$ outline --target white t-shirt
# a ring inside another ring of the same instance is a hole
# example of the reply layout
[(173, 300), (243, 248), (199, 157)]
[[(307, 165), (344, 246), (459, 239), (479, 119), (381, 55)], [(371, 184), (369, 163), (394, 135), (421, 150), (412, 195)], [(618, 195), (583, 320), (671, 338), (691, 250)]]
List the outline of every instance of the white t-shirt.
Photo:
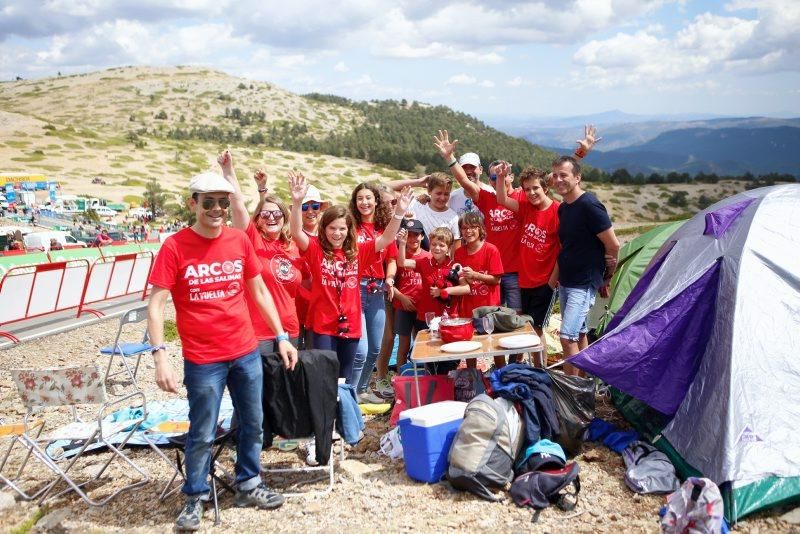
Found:
[[(465, 213), (474, 211), (479, 213), (479, 210), (472, 199), (466, 194), (464, 188), (458, 188), (451, 193), (448, 203), (448, 206), (460, 216)], [(494, 193), (494, 189), (491, 187), (481, 182), (480, 185), (481, 189)]]
[(419, 220), (422, 224), (427, 237), (435, 229), (441, 227), (449, 228), (453, 233), (455, 239), (460, 239), (458, 223), (458, 214), (453, 210), (449, 208), (445, 211), (441, 212), (435, 211), (427, 204), (421, 204), (415, 198), (409, 207), (409, 211), (414, 212), (414, 218)]

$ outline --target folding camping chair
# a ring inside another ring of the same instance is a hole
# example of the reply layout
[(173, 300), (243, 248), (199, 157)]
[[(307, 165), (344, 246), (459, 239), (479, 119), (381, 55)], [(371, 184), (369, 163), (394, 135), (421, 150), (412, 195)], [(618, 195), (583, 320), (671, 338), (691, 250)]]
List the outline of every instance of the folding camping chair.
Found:
[[(271, 467), (266, 464), (262, 464), (262, 473), (278, 474), (328, 472), (326, 489), (318, 490), (311, 490), (303, 492), (281, 492), (286, 497), (305, 497), (326, 495), (332, 491), (334, 483), (334, 450), (338, 441), (339, 447), (339, 461), (345, 460), (345, 446), (344, 439), (334, 431), (330, 454), (327, 465), (320, 465), (314, 466), (306, 465), (298, 467)], [(302, 443), (308, 443), (314, 440), (313, 436), (309, 438), (302, 438), (298, 441)], [(341, 378), (338, 383), (343, 383), (345, 379)]]
[[(147, 305), (130, 309), (123, 314), (120, 318), (120, 324), (113, 344), (105, 347), (101, 348), (100, 353), (109, 356), (105, 376), (103, 380), (105, 383), (110, 378), (126, 372), (131, 380), (135, 388), (139, 389), (136, 378), (142, 354), (149, 353), (152, 348), (149, 342), (149, 332), (145, 329), (141, 342), (122, 342), (121, 338), (125, 324), (137, 323), (147, 319)], [(120, 359), (124, 369), (111, 373), (110, 371), (115, 357)], [(136, 356), (136, 363), (133, 371), (128, 363), (127, 358), (132, 356)]]
[[(14, 444), (19, 443), (26, 449), (24, 463), (12, 480), (3, 476), (3, 481), (24, 498), (37, 498), (40, 505), (50, 496), (54, 488), (63, 480), (68, 486), (53, 498), (73, 490), (90, 506), (103, 506), (120, 493), (145, 485), (150, 477), (121, 451), (146, 417), (146, 402), (144, 394), (140, 390), (112, 402), (106, 402), (104, 383), (100, 378), (99, 369), (94, 365), (51, 369), (14, 369), (11, 373), (23, 403), (27, 409), (22, 432), (17, 435), (0, 464), (5, 467)], [(129, 469), (138, 474), (141, 478), (118, 489), (109, 495), (99, 500), (92, 499), (84, 488), (89, 483), (99, 481), (105, 471), (115, 459), (122, 460)], [(73, 480), (73, 470), (77, 461), (87, 449), (104, 446), (110, 451), (108, 459), (95, 475), (80, 483)], [(42, 488), (32, 493), (21, 490), (18, 481), (31, 456), (46, 467), (56, 477)], [(103, 421), (112, 406), (124, 404), (135, 398), (141, 400), (143, 415), (122, 421), (114, 422)], [(50, 443), (62, 440), (80, 443), (79, 449), (64, 468), (48, 455), (46, 448)], [(69, 407), (73, 421), (50, 431), (43, 431), (47, 426), (48, 408)], [(84, 421), (79, 417), (76, 407), (80, 405), (99, 406), (94, 420)], [(112, 444), (112, 438), (123, 436), (118, 445)], [(35, 413), (40, 414), (36, 421), (30, 421)]]

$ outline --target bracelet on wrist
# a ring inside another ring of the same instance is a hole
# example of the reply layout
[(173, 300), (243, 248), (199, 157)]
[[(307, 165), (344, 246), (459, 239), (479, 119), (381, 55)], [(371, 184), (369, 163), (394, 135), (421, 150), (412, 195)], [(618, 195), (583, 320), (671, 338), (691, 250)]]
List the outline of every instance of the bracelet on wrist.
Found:
[(282, 341), (289, 341), (289, 334), (285, 331), (280, 333), (276, 336), (275, 341), (276, 343), (280, 343)]
[(404, 214), (400, 214), (394, 213), (393, 216), (394, 219), (401, 220), (404, 218)]
[(268, 190), (268, 188), (264, 187), (266, 188), (258, 188), (258, 192), (261, 193), (266, 193)]
[(154, 354), (160, 350), (166, 350), (166, 345), (162, 343), (163, 344), (161, 344), (151, 347), (150, 352), (151, 350), (151, 354)]
[(575, 150), (574, 155), (576, 158), (581, 159), (586, 156), (589, 152), (582, 146), (580, 146)]
[(456, 156), (451, 156), (451, 160), (448, 163), (448, 168), (452, 168), (454, 166), (458, 163), (458, 160), (454, 157)]
[(445, 288), (440, 290), (440, 295), (442, 299), (446, 299), (449, 298), (449, 293), (447, 289)]

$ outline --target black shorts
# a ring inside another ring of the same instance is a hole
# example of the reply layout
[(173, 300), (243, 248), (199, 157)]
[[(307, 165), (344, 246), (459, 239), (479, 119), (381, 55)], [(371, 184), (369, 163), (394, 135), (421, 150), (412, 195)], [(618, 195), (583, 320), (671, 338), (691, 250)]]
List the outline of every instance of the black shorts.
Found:
[(521, 288), (522, 312), (531, 316), (535, 327), (542, 328), (553, 294), (553, 289), (547, 284), (533, 288)]

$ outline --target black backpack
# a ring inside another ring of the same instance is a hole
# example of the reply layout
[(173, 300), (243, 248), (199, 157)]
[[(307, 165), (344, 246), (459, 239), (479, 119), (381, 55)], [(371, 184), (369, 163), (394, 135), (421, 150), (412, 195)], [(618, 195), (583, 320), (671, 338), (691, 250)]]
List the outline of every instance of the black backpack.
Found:
[[(512, 498), (517, 505), (530, 507), (535, 510), (531, 522), (536, 522), (542, 510), (553, 504), (563, 511), (571, 511), (577, 506), (580, 489), (579, 466), (576, 462), (571, 462), (561, 469), (542, 471), (533, 471), (522, 474), (513, 481), (510, 491)], [(565, 491), (571, 484), (574, 488), (574, 492)]]

